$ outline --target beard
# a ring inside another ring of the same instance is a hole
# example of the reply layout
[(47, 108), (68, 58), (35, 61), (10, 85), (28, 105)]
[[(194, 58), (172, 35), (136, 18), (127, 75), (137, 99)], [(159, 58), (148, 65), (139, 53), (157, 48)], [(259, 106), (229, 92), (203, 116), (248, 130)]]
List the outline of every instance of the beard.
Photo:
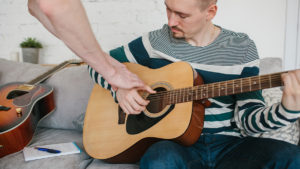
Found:
[(174, 27), (170, 27), (170, 28), (172, 32), (172, 36), (175, 38), (180, 39), (185, 38), (183, 30), (180, 30), (182, 29), (175, 27), (177, 26), (172, 26)]

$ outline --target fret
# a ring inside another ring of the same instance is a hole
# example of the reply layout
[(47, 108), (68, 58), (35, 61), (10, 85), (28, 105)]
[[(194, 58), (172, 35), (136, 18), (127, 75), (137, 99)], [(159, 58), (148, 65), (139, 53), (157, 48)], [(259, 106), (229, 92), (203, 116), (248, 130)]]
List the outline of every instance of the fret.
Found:
[(249, 79), (249, 91), (252, 91), (252, 87), (251, 82), (252, 84), (251, 79), (251, 77), (247, 78)]
[(216, 83), (212, 83), (211, 86), (212, 84), (212, 97), (215, 97), (216, 95), (217, 90)]
[(186, 99), (186, 93), (185, 89), (179, 89), (180, 94), (181, 92), (181, 97), (180, 98), (176, 98), (176, 99), (180, 99), (182, 103), (183, 102), (184, 102), (188, 101)]
[(227, 83), (229, 82), (225, 81), (226, 86), (225, 87), (226, 91), (225, 89), (225, 95), (227, 96), (228, 95), (227, 88), (228, 90)]
[(206, 96), (208, 99), (209, 95), (208, 97), (209, 86), (207, 85), (206, 91), (207, 89), (206, 93), (207, 92)]
[(210, 98), (213, 96), (213, 92), (212, 94), (213, 88), (211, 82), (209, 85), (208, 83), (208, 88), (207, 97)]
[(251, 79), (251, 88), (252, 90), (251, 91), (257, 90), (261, 89), (260, 88), (259, 80), (257, 76), (253, 77)]
[(189, 101), (192, 101), (193, 99), (193, 89), (192, 91), (190, 87), (188, 90), (189, 90)]
[(190, 96), (190, 100), (188, 101), (192, 101), (194, 97), (192, 96), (194, 96), (193, 92), (194, 94), (193, 90), (189, 89)]
[(172, 103), (170, 99), (170, 93), (173, 91), (169, 91), (166, 93), (166, 97), (168, 104), (171, 104)]
[[(174, 94), (174, 101), (175, 101), (175, 103), (178, 103), (179, 100), (177, 100), (181, 98), (177, 97), (177, 94), (180, 90), (182, 90), (182, 89), (177, 89), (177, 90), (176, 89)], [(184, 89), (183, 89), (184, 90)]]
[(197, 87), (196, 98), (196, 100), (200, 100), (198, 92), (199, 91), (199, 87)]
[(272, 88), (272, 82), (271, 75), (268, 75), (269, 81), (269, 87)]
[[(173, 94), (174, 100), (173, 99), (174, 103), (177, 103), (178, 100), (177, 99), (176, 94), (178, 90), (175, 90)], [(179, 90), (180, 90), (180, 89), (179, 88)]]
[(241, 93), (242, 91), (242, 80), (240, 79), (236, 79), (238, 80), (234, 80), (234, 84), (233, 87), (234, 85), (233, 89), (234, 93), (233, 91), (234, 95), (236, 93)]
[(194, 95), (192, 96), (195, 97), (195, 100), (198, 100), (198, 91), (196, 86), (195, 88), (194, 86), (193, 91), (195, 91)]
[(273, 74), (272, 77), (272, 83), (273, 87), (277, 86), (281, 86), (282, 85), (281, 76), (280, 74)]
[(206, 85), (204, 85), (203, 88), (202, 95), (203, 93), (202, 98), (206, 98), (206, 92), (207, 94)]
[(172, 93), (171, 97), (172, 99), (172, 103), (175, 103), (175, 98), (176, 100), (175, 95), (176, 90), (175, 89)]
[(177, 95), (177, 99), (178, 99), (177, 103), (183, 102), (182, 97), (182, 91), (181, 93), (182, 89), (178, 89)]
[(235, 91), (235, 81), (233, 81), (232, 90), (234, 95)]
[(172, 90), (169, 95), (170, 103), (174, 103), (174, 94), (175, 90)]
[[(179, 93), (182, 89), (178, 89), (178, 90), (175, 90), (174, 97), (174, 101), (175, 99), (176, 103), (179, 103), (179, 100), (177, 100), (181, 98), (177, 97), (177, 94), (179, 90)], [(183, 89), (183, 90), (184, 90), (185, 89)]]
[(214, 97), (215, 96), (214, 91), (214, 83), (210, 84), (212, 85), (212, 93), (211, 97)]
[(174, 91), (173, 90), (170, 94), (170, 102), (173, 103), (174, 103), (174, 100), (173, 97), (174, 99), (173, 95)]
[(243, 93), (243, 85), (242, 80), (244, 79), (240, 79), (240, 83), (241, 93)]
[(185, 88), (186, 101), (189, 101), (189, 91), (186, 89)]
[(203, 99), (202, 94), (202, 86), (200, 86), (200, 99)]
[(219, 81), (218, 85), (219, 83), (219, 96), (221, 96), (221, 83)]
[(220, 90), (220, 96), (226, 95), (226, 88), (224, 83), (220, 83), (220, 88), (221, 92)]
[(219, 87), (219, 83), (214, 83), (215, 89), (214, 97), (219, 96), (220, 92)]
[(233, 94), (233, 81), (231, 80), (229, 81), (227, 81), (226, 84), (227, 90), (226, 91), (226, 95), (230, 95)]
[[(181, 98), (180, 99), (182, 100), (182, 102), (186, 102), (187, 101), (186, 98), (186, 90), (184, 89), (179, 89), (179, 90), (182, 94)], [(176, 102), (177, 100), (178, 99), (179, 99), (178, 97), (177, 99), (176, 97)]]
[(170, 93), (173, 91), (169, 91), (166, 93), (166, 97), (168, 104), (171, 104), (170, 97)]
[(270, 81), (270, 76), (268, 75), (263, 75), (265, 76), (261, 76), (260, 81), (261, 79), (261, 87), (260, 85), (261, 89), (269, 88), (270, 84), (271, 84)]
[(188, 98), (188, 91), (189, 90), (185, 89), (183, 90), (183, 94), (182, 99), (183, 97), (185, 102), (189, 101)]
[(178, 90), (181, 90), (179, 89), (176, 89), (172, 91), (171, 95), (172, 101), (173, 103), (177, 103), (179, 101), (176, 99), (180, 99), (177, 97), (177, 94)]

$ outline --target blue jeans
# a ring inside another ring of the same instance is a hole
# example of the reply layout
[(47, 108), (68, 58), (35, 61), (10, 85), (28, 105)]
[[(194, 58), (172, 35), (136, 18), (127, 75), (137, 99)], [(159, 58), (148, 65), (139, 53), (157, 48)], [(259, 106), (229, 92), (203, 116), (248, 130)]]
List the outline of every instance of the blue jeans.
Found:
[(201, 136), (197, 142), (193, 146), (187, 147), (183, 146), (171, 141), (161, 141), (156, 143), (149, 148), (141, 159), (140, 164), (140, 169), (300, 169), (300, 147), (281, 141), (270, 139), (248, 137), (242, 138), (231, 136), (206, 134)]

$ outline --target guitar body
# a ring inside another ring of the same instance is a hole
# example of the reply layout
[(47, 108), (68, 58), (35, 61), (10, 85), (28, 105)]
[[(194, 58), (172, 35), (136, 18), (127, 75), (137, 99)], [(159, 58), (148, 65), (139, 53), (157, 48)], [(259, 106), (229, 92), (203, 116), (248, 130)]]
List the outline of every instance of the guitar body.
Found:
[(15, 83), (11, 83), (1, 86), (0, 87), (0, 158), (6, 155), (22, 150), (31, 140), (39, 120), (44, 117), (55, 109), (55, 106), (53, 98), (53, 90), (52, 88), (42, 84), (34, 85), (28, 85), (21, 83), (17, 82)]
[[(139, 160), (149, 146), (157, 141), (162, 139), (173, 140), (187, 146), (194, 144), (198, 139), (202, 131), (204, 118), (204, 105), (199, 101), (193, 101), (164, 106), (163, 102), (150, 103), (147, 107), (147, 110), (139, 115), (125, 115), (119, 108), (118, 104), (116, 104), (108, 90), (104, 89), (100, 85), (95, 85), (90, 97), (84, 121), (83, 136), (83, 142), (86, 152), (91, 156), (98, 159), (102, 159), (114, 163), (124, 163), (135, 162)], [(190, 87), (194, 85), (193, 74), (193, 70), (189, 64), (182, 62), (177, 62), (158, 69), (152, 69), (131, 63), (125, 63), (128, 69), (139, 76), (144, 82), (155, 90), (160, 91)], [(204, 82), (199, 78), (198, 85)], [(144, 96), (145, 92), (140, 94)]]

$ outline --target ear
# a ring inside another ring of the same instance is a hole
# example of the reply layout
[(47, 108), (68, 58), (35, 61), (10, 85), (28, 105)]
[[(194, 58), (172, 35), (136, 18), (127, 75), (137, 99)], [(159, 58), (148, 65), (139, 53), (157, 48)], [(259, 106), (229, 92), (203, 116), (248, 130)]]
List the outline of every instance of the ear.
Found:
[(211, 21), (215, 16), (217, 12), (218, 7), (217, 6), (216, 4), (213, 4), (207, 8), (207, 14), (206, 19), (207, 21)]

